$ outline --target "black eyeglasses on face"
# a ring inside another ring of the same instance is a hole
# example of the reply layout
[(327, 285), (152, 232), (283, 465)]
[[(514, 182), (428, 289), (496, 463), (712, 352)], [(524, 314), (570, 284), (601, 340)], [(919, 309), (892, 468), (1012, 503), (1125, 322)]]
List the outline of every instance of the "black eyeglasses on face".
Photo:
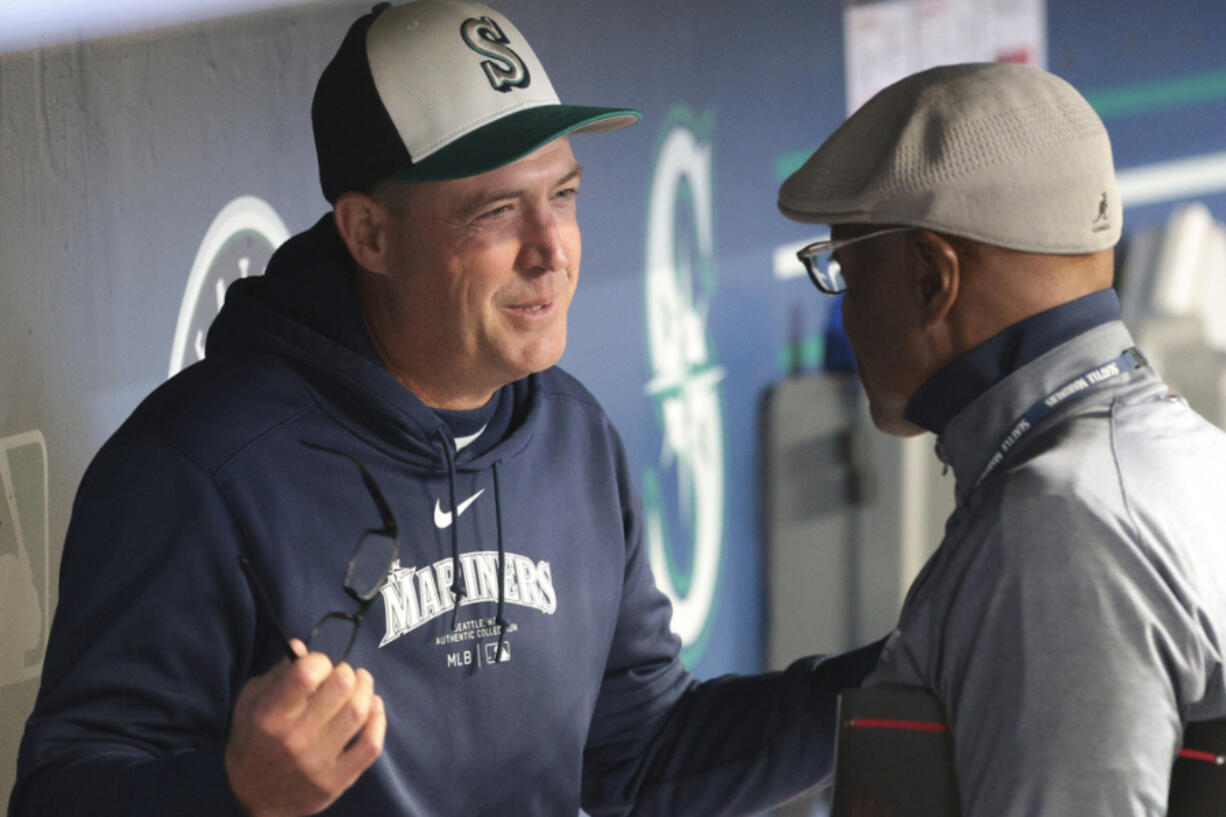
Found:
[[(301, 440), (303, 446), (346, 458), (356, 466), (381, 519), (382, 527), (367, 529), (360, 533), (350, 556), (342, 583), (343, 591), (358, 603), (358, 609), (351, 613), (335, 611), (326, 614), (317, 622), (306, 642), (309, 651), (325, 653), (336, 665), (348, 657), (368, 608), (378, 594), (399, 554), (398, 528), (387, 501), (371, 474), (359, 460), (348, 453), (319, 444)], [(293, 660), (298, 657), (291, 648), (285, 628), (275, 614), (270, 597), (246, 555), (240, 555), (239, 560), (265, 614), (276, 629), (288, 657)]]
[(847, 239), (818, 241), (808, 245), (797, 252), (797, 257), (805, 267), (810, 279), (820, 292), (831, 295), (836, 295), (845, 291), (846, 287), (839, 263), (832, 257), (836, 252), (846, 247), (862, 241), (892, 233), (912, 230), (916, 228), (903, 226), (887, 228)]

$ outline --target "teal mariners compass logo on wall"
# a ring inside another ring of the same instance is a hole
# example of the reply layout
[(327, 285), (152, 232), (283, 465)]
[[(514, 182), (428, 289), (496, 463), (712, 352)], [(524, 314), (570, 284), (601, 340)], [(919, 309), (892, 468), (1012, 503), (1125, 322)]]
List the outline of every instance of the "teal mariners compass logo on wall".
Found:
[(716, 363), (706, 324), (707, 309), (715, 292), (713, 180), (710, 123), (679, 107), (667, 119), (657, 151), (648, 205), (645, 295), (647, 344), (651, 374), (645, 393), (653, 399), (664, 436), (659, 463), (647, 469), (643, 479), (647, 548), (657, 584), (673, 603), (672, 628), (681, 637), (688, 659), (696, 659), (702, 652), (704, 635), (714, 611), (721, 560), (725, 502), (724, 455), (720, 385), (725, 372)]

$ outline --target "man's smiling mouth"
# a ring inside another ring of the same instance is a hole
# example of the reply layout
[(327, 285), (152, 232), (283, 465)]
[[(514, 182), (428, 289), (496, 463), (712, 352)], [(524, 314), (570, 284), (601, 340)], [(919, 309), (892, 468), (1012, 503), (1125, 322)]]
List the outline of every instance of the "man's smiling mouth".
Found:
[(507, 305), (505, 308), (514, 313), (527, 316), (537, 315), (551, 310), (554, 304), (553, 300), (549, 300)]

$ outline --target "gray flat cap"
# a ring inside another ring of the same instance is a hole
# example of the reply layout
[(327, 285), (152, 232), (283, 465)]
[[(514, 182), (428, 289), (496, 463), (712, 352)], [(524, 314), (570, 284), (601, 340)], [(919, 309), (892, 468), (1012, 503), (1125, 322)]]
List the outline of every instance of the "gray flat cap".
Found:
[(1116, 184), (1110, 144), (1105, 127), (1088, 102), (1068, 82), (1040, 69), (1007, 63), (979, 63), (936, 67), (910, 76), (879, 92), (844, 122), (780, 188), (778, 208), (792, 220), (823, 224), (911, 224), (1020, 251), (1059, 254), (1091, 253), (1116, 245), (1122, 233), (1122, 208)]

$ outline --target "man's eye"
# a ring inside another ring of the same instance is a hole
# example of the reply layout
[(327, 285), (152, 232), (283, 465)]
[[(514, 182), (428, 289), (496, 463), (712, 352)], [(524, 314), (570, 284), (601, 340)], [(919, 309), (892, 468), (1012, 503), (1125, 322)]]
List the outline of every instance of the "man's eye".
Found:
[(481, 214), (480, 218), (482, 219), (496, 217), (502, 215), (511, 211), (512, 205), (508, 204), (504, 204), (489, 210)]
[(576, 198), (579, 194), (579, 189), (576, 187), (561, 189), (555, 195), (556, 197), (562, 199), (571, 199)]

